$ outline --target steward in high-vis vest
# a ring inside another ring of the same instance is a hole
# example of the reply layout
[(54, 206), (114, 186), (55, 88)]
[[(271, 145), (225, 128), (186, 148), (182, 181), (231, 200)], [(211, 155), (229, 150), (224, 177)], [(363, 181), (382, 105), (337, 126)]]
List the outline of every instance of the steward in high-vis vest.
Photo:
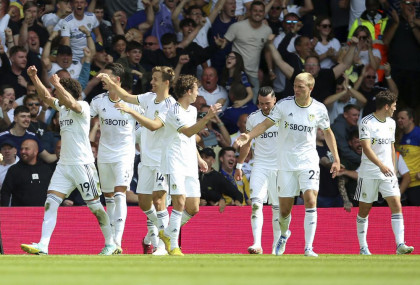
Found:
[(378, 77), (378, 81), (382, 81), (384, 76), (383, 64), (387, 62), (387, 48), (383, 42), (383, 34), (388, 21), (388, 18), (383, 10), (379, 10), (380, 4), (378, 0), (366, 0), (366, 9), (359, 18), (354, 21), (349, 31), (348, 40), (350, 40), (356, 28), (361, 25), (366, 26), (369, 30), (371, 34), (372, 38), (372, 47), (378, 49), (381, 53), (381, 58), (380, 67), (377, 71)]

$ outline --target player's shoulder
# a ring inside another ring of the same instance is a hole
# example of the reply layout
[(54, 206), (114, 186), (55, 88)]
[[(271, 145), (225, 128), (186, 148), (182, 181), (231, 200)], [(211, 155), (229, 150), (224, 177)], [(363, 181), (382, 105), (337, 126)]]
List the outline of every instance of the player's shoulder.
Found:
[(91, 17), (95, 16), (94, 13), (86, 11), (84, 14), (86, 16)]
[(372, 113), (368, 115), (364, 117), (363, 117), (360, 123), (363, 125), (368, 125), (372, 123), (376, 120), (375, 115), (374, 117), (373, 113)]
[(107, 92), (103, 93), (97, 95), (92, 99), (92, 103), (96, 101), (96, 102), (100, 102), (102, 100), (100, 99), (108, 98), (109, 96)]
[(74, 15), (72, 13), (70, 14), (66, 17), (64, 19), (65, 22), (69, 22), (73, 20), (74, 19)]
[(262, 111), (259, 109), (255, 111), (253, 111), (253, 112), (249, 114), (248, 119), (252, 119), (251, 120), (255, 118), (257, 118), (257, 117), (262, 115)]

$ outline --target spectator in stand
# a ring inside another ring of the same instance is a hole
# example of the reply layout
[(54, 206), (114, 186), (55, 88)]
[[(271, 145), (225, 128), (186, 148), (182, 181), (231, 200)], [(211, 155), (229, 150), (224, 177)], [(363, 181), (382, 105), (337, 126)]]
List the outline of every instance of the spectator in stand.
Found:
[(102, 1), (98, 1), (94, 0), (96, 1), (91, 1), (88, 8), (89, 11), (91, 7), (94, 2), (94, 8), (92, 12), (94, 13), (99, 23), (99, 30), (103, 40), (103, 45), (106, 50), (109, 51), (112, 49), (113, 43), (113, 37), (114, 33), (112, 29), (112, 24), (111, 22), (104, 19), (105, 8), (103, 3)]
[(54, 153), (54, 151), (57, 155), (56, 149), (57, 141), (61, 140), (60, 129), (59, 116), (59, 112), (55, 112), (53, 117), (51, 121), (46, 130), (41, 138), (41, 142), (42, 144), (49, 153)]
[[(381, 60), (382, 59), (380, 50), (374, 47), (371, 37), (371, 33), (366, 26), (358, 26), (354, 31), (352, 36), (358, 38), (358, 44), (357, 49), (358, 53), (354, 61), (354, 64), (363, 65), (370, 65), (373, 69), (377, 70), (380, 66)], [(382, 81), (381, 79), (377, 81)]]
[(357, 105), (349, 104), (344, 107), (344, 111), (342, 115), (339, 115), (331, 126), (331, 128), (334, 133), (337, 143), (338, 151), (339, 149), (340, 158), (349, 160), (353, 163), (360, 165), (361, 157), (355, 153), (350, 148), (348, 141), (351, 133), (358, 128), (358, 122), (360, 113), (360, 109)]
[(340, 42), (335, 38), (332, 28), (332, 23), (330, 18), (326, 16), (321, 16), (316, 18), (314, 36), (316, 44), (314, 50), (318, 54), (320, 61), (320, 68), (332, 68), (337, 62), (337, 54), (341, 46)]
[(408, 205), (413, 206), (420, 206), (420, 127), (414, 124), (414, 111), (410, 108), (404, 108), (397, 113), (397, 121), (399, 129), (404, 133), (398, 145), (398, 150), (404, 158), (410, 172), (411, 181), (406, 191), (405, 192), (407, 196)]
[(26, 95), (24, 99), (23, 100), (23, 105), (27, 107), (30, 111), (30, 124), (27, 130), (35, 134), (36, 134), (39, 140), (43, 135), (47, 128), (47, 126), (44, 122), (39, 119), (40, 107), (40, 102), (39, 98), (35, 95)]
[(0, 94), (1, 114), (0, 127), (2, 131), (6, 129), (10, 126), (13, 121), (14, 114), (14, 110), (17, 105), (15, 102), (15, 93), (14, 88), (10, 85), (5, 84), (0, 86)]
[(361, 93), (356, 90), (346, 74), (343, 75), (345, 76), (337, 78), (336, 93), (325, 98), (324, 103), (328, 109), (330, 121), (334, 122), (337, 117), (338, 116), (343, 113), (344, 107), (349, 104), (354, 104), (362, 108), (366, 105), (367, 101), (365, 97)]
[(159, 49), (159, 43), (158, 39), (154, 36), (150, 36), (152, 35), (145, 37), (143, 44), (144, 44), (144, 49), (150, 50), (154, 50), (154, 51)]
[(50, 13), (44, 14), (41, 18), (43, 25), (48, 31), (50, 34), (53, 30), (54, 26), (58, 23), (60, 19), (64, 19), (66, 17), (71, 13), (72, 13), (72, 8), (70, 2), (70, 0), (57, 0), (55, 6), (56, 4), (56, 8), (55, 13)]
[(235, 107), (235, 102), (238, 100), (244, 100), (247, 96), (247, 92), (245, 86), (241, 83), (234, 83), (231, 87), (229, 94), (229, 98), (232, 103), (232, 106), (227, 108), (222, 114), (221, 119), (224, 123), (230, 135), (231, 134), (235, 134), (238, 130), (237, 122), (239, 118), (242, 114), (250, 114), (258, 109), (256, 105), (254, 105), (252, 101), (250, 101), (244, 105), (240, 107)]
[(260, 1), (252, 1), (250, 8), (250, 15), (248, 19), (241, 21), (230, 26), (224, 37), (228, 41), (233, 43), (232, 50), (238, 53), (243, 57), (245, 65), (245, 70), (248, 76), (249, 81), (253, 87), (253, 101), (256, 103), (259, 87), (258, 73), (260, 62), (260, 55), (270, 34), (272, 34), (271, 28), (263, 23), (265, 12), (265, 4)]
[(399, 15), (394, 9), (392, 12), (392, 18), (387, 25), (384, 36), (384, 42), (388, 47), (388, 51), (389, 61), (392, 66), (392, 75), (400, 92), (399, 97), (399, 104), (409, 106), (416, 108), (420, 107), (420, 102), (418, 94), (420, 87), (420, 21), (419, 17), (416, 18), (415, 0), (408, 1), (401, 1), (401, 12)]
[(38, 22), (38, 7), (36, 1), (26, 1), (23, 7), (24, 15), (24, 19), (21, 20), (18, 25), (18, 29), (12, 29), (14, 37), (18, 36), (18, 45), (25, 46), (28, 39), (28, 31), (30, 30), (35, 32), (39, 37), (41, 46), (44, 46), (48, 38), (49, 34), (46, 28), (42, 24)]
[[(241, 194), (243, 198), (242, 205), (251, 205), (250, 192), (249, 182), (245, 175), (243, 175), (241, 180), (237, 181), (235, 180), (236, 162), (237, 158), (236, 157), (236, 150), (232, 147), (225, 147), (220, 150), (219, 155), (220, 172), (228, 181), (234, 185)], [(227, 205), (235, 202), (230, 198), (230, 197), (224, 196)]]
[(23, 140), (21, 147), (21, 160), (10, 168), (7, 173), (1, 190), (1, 206), (43, 206), (47, 195), (48, 186), (50, 182), (53, 173), (50, 167), (37, 159), (38, 153), (38, 146), (37, 141), (30, 139)]
[(0, 152), (3, 157), (3, 159), (0, 163), (0, 191), (5, 178), (7, 172), (10, 167), (15, 164), (19, 161), (19, 157), (17, 157), (17, 151), (13, 141), (5, 141), (1, 144), (0, 148)]
[[(73, 60), (78, 61), (82, 60), (83, 54), (83, 48), (88, 46), (88, 40), (92, 32), (94, 33), (96, 42), (103, 44), (103, 40), (99, 28), (99, 23), (96, 17), (93, 13), (84, 11), (87, 6), (87, 0), (71, 0), (73, 12), (65, 18), (59, 22), (55, 28), (55, 30), (60, 30), (63, 38), (62, 43), (66, 45), (70, 46), (73, 52)], [(81, 26), (85, 26), (87, 30), (80, 29)]]
[(229, 92), (231, 85), (235, 83), (240, 83), (244, 85), (246, 89), (247, 93), (247, 97), (244, 99), (235, 101), (234, 107), (240, 107), (244, 105), (253, 99), (252, 85), (249, 83), (247, 74), (245, 72), (244, 64), (242, 56), (236, 52), (232, 52), (228, 54), (226, 60), (226, 64), (223, 70), (222, 77), (219, 83), (225, 88), (227, 92)]
[(200, 206), (206, 206), (204, 205), (215, 206), (219, 206), (219, 211), (222, 213), (227, 205), (224, 197), (228, 197), (232, 201), (231, 205), (241, 206), (243, 201), (243, 196), (234, 185), (227, 180), (221, 173), (217, 171), (212, 167), (215, 162), (216, 155), (212, 148), (205, 148), (199, 152), (204, 161), (205, 160), (208, 166), (208, 170), (205, 172), (201, 172), (199, 177), (201, 190)]
[(127, 41), (124, 35), (115, 35), (112, 40), (112, 49), (111, 53), (115, 62), (117, 60), (120, 58), (122, 58), (126, 57), (126, 47), (128, 42)]
[(204, 69), (201, 79), (201, 85), (198, 90), (200, 96), (202, 96), (205, 100), (207, 105), (212, 105), (219, 102), (222, 106), (222, 111), (226, 110), (229, 104), (228, 94), (225, 88), (217, 84), (219, 79), (218, 74), (216, 69), (212, 67), (208, 67)]
[(273, 34), (277, 35), (281, 32), (282, 28), (282, 21), (280, 20), (280, 16), (281, 12), (287, 7), (282, 6), (282, 4), (283, 0), (275, 0), (270, 9), (267, 16), (268, 16), (267, 21), (268, 24), (272, 30)]
[[(214, 147), (218, 145), (222, 147), (230, 146), (230, 137), (228, 132), (224, 124), (217, 115), (207, 123), (205, 128), (198, 132), (197, 135), (199, 136), (196, 140), (198, 145), (202, 147)], [(204, 118), (208, 111), (210, 107), (209, 105), (202, 105), (197, 115), (197, 120)]]

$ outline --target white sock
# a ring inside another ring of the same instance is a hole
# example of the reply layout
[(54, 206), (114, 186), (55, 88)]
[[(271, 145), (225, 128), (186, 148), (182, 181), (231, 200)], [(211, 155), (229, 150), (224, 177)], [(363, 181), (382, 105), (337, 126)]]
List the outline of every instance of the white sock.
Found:
[(185, 225), (193, 216), (189, 214), (185, 209), (182, 214), (181, 223), (181, 227)]
[(394, 234), (397, 246), (400, 244), (405, 242), (404, 239), (404, 225), (403, 214), (401, 213), (391, 214), (391, 221), (392, 227)]
[(165, 210), (159, 211), (156, 212), (157, 216), (157, 225), (158, 231), (163, 230), (168, 226), (169, 220), (169, 214), (166, 208)]
[(145, 211), (143, 211), (147, 217), (147, 224), (148, 232), (144, 240), (145, 244), (150, 244), (150, 243), (155, 247), (157, 247), (158, 243), (158, 230), (156, 226), (157, 224), (157, 218), (156, 211), (154, 205), (152, 205), (152, 206), (149, 210)]
[(305, 209), (304, 227), (305, 233), (305, 249), (308, 248), (312, 249), (317, 225), (317, 209), (315, 208), (309, 208)]
[(55, 228), (57, 219), (57, 215), (58, 209), (63, 200), (57, 196), (53, 194), (47, 194), (47, 198), (45, 202), (45, 206), (44, 217), (42, 225), (42, 231), (41, 238), (39, 243), (47, 249), (50, 241), (51, 236)]
[(182, 212), (176, 211), (177, 210), (172, 210), (170, 217), (168, 226), (165, 230), (165, 235), (170, 237), (171, 245), (170, 251), (171, 250), (172, 250), (179, 247), (178, 241), (181, 224)]
[(125, 225), (125, 223), (127, 215), (127, 211), (126, 194), (122, 192), (116, 192), (114, 196), (115, 203), (114, 222), (115, 234), (114, 232), (115, 243), (119, 246), (121, 246), (121, 243)]
[(364, 247), (368, 247), (366, 237), (367, 237), (368, 223), (368, 217), (364, 218), (363, 218), (358, 215), (357, 216), (357, 234), (360, 248)]
[(256, 247), (261, 247), (261, 239), (263, 223), (263, 205), (261, 200), (253, 198), (252, 201), (252, 205), (251, 224), (254, 242), (253, 245), (258, 246)]
[(97, 219), (104, 237), (105, 241), (105, 245), (110, 245), (115, 244), (113, 236), (109, 217), (105, 210), (100, 201), (100, 199), (95, 200), (86, 202), (88, 206), (91, 211), (95, 216)]
[(114, 221), (115, 203), (114, 196), (112, 197), (105, 197), (106, 209), (106, 211), (109, 217), (112, 228), (114, 225)]
[(272, 220), (273, 238), (273, 249), (274, 247), (280, 237), (281, 234), (279, 220), (280, 215), (279, 210), (279, 206), (277, 205), (272, 205)]
[(279, 224), (280, 224), (281, 236), (283, 236), (285, 237), (290, 225), (291, 219), (291, 214), (288, 215), (288, 216), (284, 218), (280, 215)]

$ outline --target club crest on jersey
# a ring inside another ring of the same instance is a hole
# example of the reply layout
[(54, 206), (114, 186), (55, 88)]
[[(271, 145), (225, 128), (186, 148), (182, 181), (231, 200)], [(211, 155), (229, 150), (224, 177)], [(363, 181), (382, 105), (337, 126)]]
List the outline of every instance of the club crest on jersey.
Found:
[(364, 198), (368, 197), (367, 196), (367, 195), (364, 191), (362, 194), (363, 199)]
[(313, 114), (309, 114), (308, 117), (309, 121), (311, 121), (311, 122), (315, 119), (315, 115)]
[(156, 110), (154, 114), (155, 117), (159, 115), (159, 111)]
[(88, 22), (87, 26), (90, 30), (92, 26), (90, 23), (89, 24)]
[(172, 184), (172, 189), (174, 190), (178, 189), (177, 188), (176, 184)]

